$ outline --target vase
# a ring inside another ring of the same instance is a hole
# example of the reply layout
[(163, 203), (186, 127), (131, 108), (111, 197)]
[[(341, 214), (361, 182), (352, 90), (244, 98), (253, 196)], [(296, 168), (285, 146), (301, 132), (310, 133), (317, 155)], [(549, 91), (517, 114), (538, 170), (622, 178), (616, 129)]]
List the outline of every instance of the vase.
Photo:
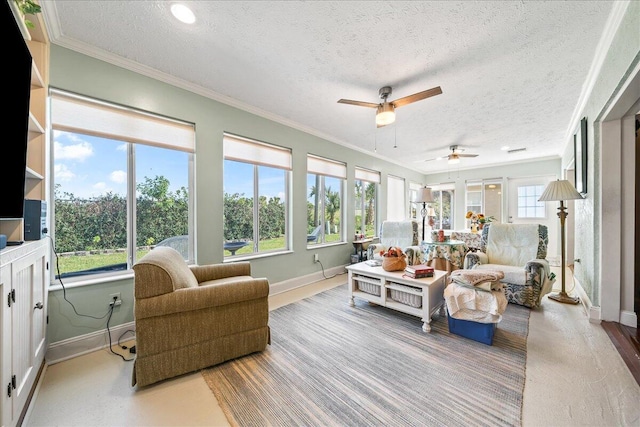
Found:
[(471, 233), (477, 234), (478, 232), (478, 224), (472, 223), (471, 226)]

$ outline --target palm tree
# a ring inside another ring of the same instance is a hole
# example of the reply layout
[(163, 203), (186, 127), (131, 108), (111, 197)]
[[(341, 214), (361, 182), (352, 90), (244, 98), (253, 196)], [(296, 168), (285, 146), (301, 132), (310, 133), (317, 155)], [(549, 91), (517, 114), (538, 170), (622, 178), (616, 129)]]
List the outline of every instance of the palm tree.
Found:
[(332, 191), (330, 185), (326, 190), (326, 214), (329, 222), (332, 226), (334, 224), (335, 216), (339, 212), (340, 208), (340, 194), (336, 191)]

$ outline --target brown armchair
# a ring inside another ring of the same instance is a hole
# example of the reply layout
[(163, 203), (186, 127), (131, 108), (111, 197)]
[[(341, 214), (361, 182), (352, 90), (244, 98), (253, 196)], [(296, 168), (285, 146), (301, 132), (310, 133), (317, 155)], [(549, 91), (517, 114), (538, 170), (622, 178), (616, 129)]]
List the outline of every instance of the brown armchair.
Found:
[(134, 266), (134, 316), (136, 331), (136, 354), (131, 385), (144, 386), (169, 378), (195, 371), (255, 352), (264, 350), (270, 342), (268, 299), (269, 285), (267, 278), (252, 278), (249, 262), (195, 266), (188, 266), (179, 252), (169, 247), (157, 247), (140, 259)]

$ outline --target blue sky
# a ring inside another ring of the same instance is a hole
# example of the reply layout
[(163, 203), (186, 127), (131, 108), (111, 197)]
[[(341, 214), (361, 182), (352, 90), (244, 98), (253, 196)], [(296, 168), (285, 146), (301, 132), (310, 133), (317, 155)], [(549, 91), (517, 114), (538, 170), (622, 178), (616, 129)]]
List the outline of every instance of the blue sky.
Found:
[[(122, 195), (126, 194), (127, 161), (126, 144), (120, 141), (74, 133), (55, 131), (53, 139), (54, 149), (54, 171), (55, 183), (61, 185), (61, 191), (71, 193), (80, 198), (94, 197), (110, 192)], [(146, 177), (164, 176), (169, 180), (171, 193), (180, 188), (188, 186), (188, 153), (136, 144), (136, 176), (139, 183)], [(224, 191), (230, 193), (243, 193), (247, 196), (251, 196), (253, 184), (252, 166), (237, 162), (225, 162), (224, 179)], [(284, 184), (283, 171), (271, 168), (260, 167), (260, 182), (261, 194), (271, 197), (278, 196), (283, 197)]]

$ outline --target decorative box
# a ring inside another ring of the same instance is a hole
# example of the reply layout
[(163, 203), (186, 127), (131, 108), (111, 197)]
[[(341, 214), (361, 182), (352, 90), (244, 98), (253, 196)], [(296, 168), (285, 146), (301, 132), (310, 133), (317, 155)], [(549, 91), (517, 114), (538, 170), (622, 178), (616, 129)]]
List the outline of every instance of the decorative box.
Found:
[[(390, 298), (396, 301), (409, 306), (416, 308), (422, 307), (422, 296), (407, 292), (403, 292), (401, 289), (408, 291), (415, 291), (419, 289), (403, 285), (398, 284), (394, 284), (394, 288), (389, 288), (389, 294)], [(393, 289), (395, 288), (401, 288), (399, 289)]]
[(466, 320), (458, 319), (448, 316), (448, 322), (449, 332), (467, 338), (489, 345), (492, 345), (495, 330), (497, 326), (497, 323), (482, 323)]

